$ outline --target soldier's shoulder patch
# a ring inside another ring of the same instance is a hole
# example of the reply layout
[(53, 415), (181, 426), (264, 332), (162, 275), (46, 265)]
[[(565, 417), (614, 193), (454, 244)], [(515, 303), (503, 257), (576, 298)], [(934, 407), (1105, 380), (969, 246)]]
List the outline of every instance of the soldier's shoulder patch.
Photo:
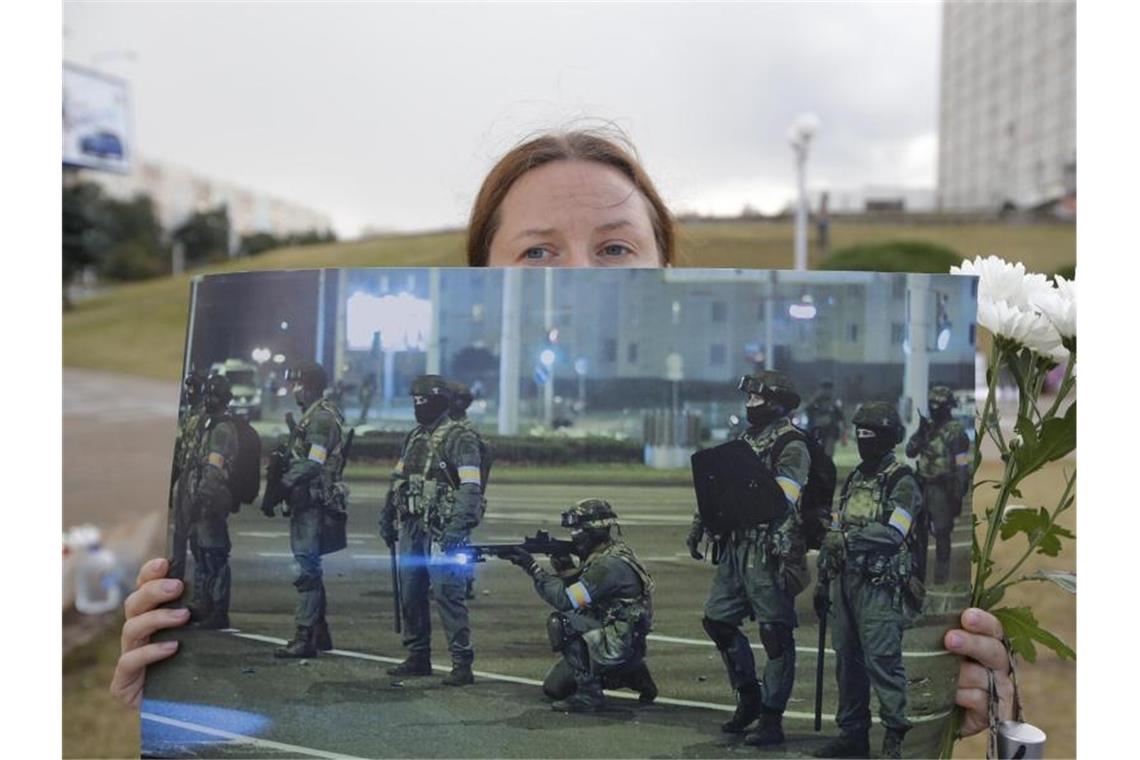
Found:
[(212, 466), (219, 468), (224, 468), (225, 464), (225, 458), (220, 452), (209, 452), (207, 459), (207, 463)]
[(585, 584), (581, 582), (578, 582), (566, 587), (566, 591), (567, 595), (574, 609), (582, 609), (588, 606), (593, 601)]
[(327, 459), (328, 453), (327, 449), (325, 447), (318, 444), (313, 444), (310, 448), (308, 459), (323, 465)]

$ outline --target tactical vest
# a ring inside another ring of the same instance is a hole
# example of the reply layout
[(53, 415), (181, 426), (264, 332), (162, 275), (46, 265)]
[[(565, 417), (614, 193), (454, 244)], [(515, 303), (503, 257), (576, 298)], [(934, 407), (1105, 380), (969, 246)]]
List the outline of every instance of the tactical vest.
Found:
[(856, 482), (857, 470), (853, 471), (844, 487), (840, 507), (841, 528), (860, 527), (873, 523), (887, 524), (890, 515), (884, 512), (884, 505), (891, 491), (902, 477), (911, 473), (911, 468), (895, 459), (885, 468), (870, 478), (862, 477)]
[[(774, 469), (769, 461), (769, 453), (781, 435), (797, 430), (788, 418), (784, 417), (761, 435), (752, 435), (751, 430), (747, 431), (741, 436), (753, 449), (757, 456), (761, 458), (769, 469)], [(769, 474), (775, 475), (774, 471)]]
[(445, 524), (450, 517), (459, 483), (457, 468), (445, 458), (445, 448), (448, 437), (455, 432), (474, 427), (466, 420), (455, 421), (449, 417), (430, 432), (420, 425), (406, 439), (402, 456), (394, 478), (406, 481), (406, 485), (399, 489), (400, 495), (401, 516), (422, 519), (426, 516), (430, 524), (435, 527)]
[(208, 417), (204, 411), (192, 411), (187, 413), (181, 431), (178, 468), (180, 473), (187, 473), (195, 466), (195, 462), (199, 460), (199, 450), (206, 428)]
[(316, 482), (320, 489), (319, 500), (326, 505), (333, 499), (337, 491), (336, 485), (339, 480), (342, 469), (344, 438), (344, 419), (339, 409), (328, 398), (321, 398), (307, 408), (292, 432), (289, 444), (290, 454), (297, 459), (308, 459), (310, 452), (309, 430), (318, 411), (326, 412), (332, 417), (337, 428), (336, 442), (331, 450), (327, 451), (325, 460), (321, 467), (320, 475)]
[(580, 575), (584, 575), (592, 563), (607, 557), (617, 558), (633, 570), (641, 582), (642, 589), (641, 594), (635, 597), (614, 597), (597, 606), (596, 613), (599, 619), (604, 623), (614, 620), (622, 620), (631, 624), (636, 632), (643, 635), (648, 633), (652, 626), (653, 608), (652, 598), (655, 586), (653, 579), (630, 547), (622, 541), (612, 541), (593, 553), (583, 562)]
[(964, 437), (965, 433), (957, 422), (950, 420), (941, 424), (931, 432), (925, 445), (919, 453), (916, 463), (917, 473), (925, 482), (954, 473), (956, 466), (953, 458), (958, 452), (954, 451), (955, 445), (960, 436)]

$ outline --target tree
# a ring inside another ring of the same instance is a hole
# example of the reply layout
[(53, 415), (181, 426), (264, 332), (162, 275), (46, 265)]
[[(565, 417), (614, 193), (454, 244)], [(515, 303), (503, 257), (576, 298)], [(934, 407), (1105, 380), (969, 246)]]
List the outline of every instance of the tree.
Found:
[(195, 213), (174, 231), (173, 239), (183, 245), (187, 263), (201, 264), (210, 261), (222, 260), (228, 256), (230, 227), (227, 208), (224, 204), (213, 209)]

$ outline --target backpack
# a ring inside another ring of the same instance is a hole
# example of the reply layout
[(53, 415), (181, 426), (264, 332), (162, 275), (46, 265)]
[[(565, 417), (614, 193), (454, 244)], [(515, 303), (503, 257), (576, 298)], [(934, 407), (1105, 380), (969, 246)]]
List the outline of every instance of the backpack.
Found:
[(232, 423), (237, 433), (238, 449), (237, 457), (231, 472), (228, 485), (235, 502), (233, 511), (237, 512), (241, 504), (249, 504), (254, 502), (260, 490), (261, 480), (260, 464), (261, 460), (261, 438), (244, 417), (228, 416), (225, 421)]
[(827, 455), (817, 439), (797, 427), (779, 436), (771, 450), (771, 471), (776, 472), (776, 465), (785, 446), (795, 440), (802, 440), (809, 450), (810, 466), (807, 482), (802, 489), (799, 509), (805, 542), (809, 549), (819, 549), (832, 519), (832, 508), (837, 479), (837, 472), (832, 458)]

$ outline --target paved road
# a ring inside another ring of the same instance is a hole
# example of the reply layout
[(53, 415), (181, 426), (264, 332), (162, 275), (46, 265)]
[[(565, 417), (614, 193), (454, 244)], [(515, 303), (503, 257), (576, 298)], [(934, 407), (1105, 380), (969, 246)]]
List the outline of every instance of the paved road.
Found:
[[(693, 505), (690, 490), (675, 487), (582, 489), (571, 486), (491, 485), (487, 518), (476, 534), (478, 541), (512, 540), (541, 527), (559, 535), (558, 514), (572, 500), (599, 493), (610, 499), (622, 518), (626, 537), (645, 559), (657, 582), (655, 630), (650, 641), (650, 665), (662, 692), (660, 702), (649, 709), (619, 698), (612, 711), (598, 716), (564, 716), (550, 712), (537, 686), (552, 661), (543, 623), (547, 612), (523, 572), (494, 559), (478, 566), (477, 596), (471, 607), (478, 679), (474, 688), (446, 689), (434, 678), (410, 679), (395, 685), (383, 670), (403, 657), (399, 637), (392, 632), (392, 598), (387, 551), (373, 533), (383, 486), (374, 482), (354, 482), (348, 549), (326, 558), (330, 621), (337, 651), (306, 663), (274, 661), (271, 649), (291, 634), (293, 602), (287, 524), (281, 517), (270, 521), (250, 507), (232, 519), (234, 594), (231, 632), (185, 632), (183, 650), (171, 666), (152, 673), (144, 715), (144, 748), (165, 755), (274, 756), (493, 756), (514, 757), (609, 756), (711, 757), (756, 752), (719, 733), (718, 726), (733, 705), (720, 660), (701, 629), (700, 616), (713, 568), (688, 559), (681, 546)], [(905, 636), (911, 708), (917, 725), (908, 738), (908, 754), (932, 755), (942, 716), (949, 704), (958, 663), (940, 650), (940, 638), (953, 616), (934, 615)], [(799, 596), (797, 682), (786, 723), (792, 741), (777, 754), (809, 752), (822, 740), (811, 729), (817, 633), (809, 589)], [(968, 532), (963, 524), (956, 537), (955, 572), (964, 576), (969, 558)], [(834, 660), (827, 659), (824, 715), (834, 713)], [(434, 662), (440, 674), (448, 665), (442, 630), (434, 631)], [(933, 594), (950, 608), (959, 606), (961, 595), (942, 588)], [(755, 643), (755, 624), (746, 625)]]

